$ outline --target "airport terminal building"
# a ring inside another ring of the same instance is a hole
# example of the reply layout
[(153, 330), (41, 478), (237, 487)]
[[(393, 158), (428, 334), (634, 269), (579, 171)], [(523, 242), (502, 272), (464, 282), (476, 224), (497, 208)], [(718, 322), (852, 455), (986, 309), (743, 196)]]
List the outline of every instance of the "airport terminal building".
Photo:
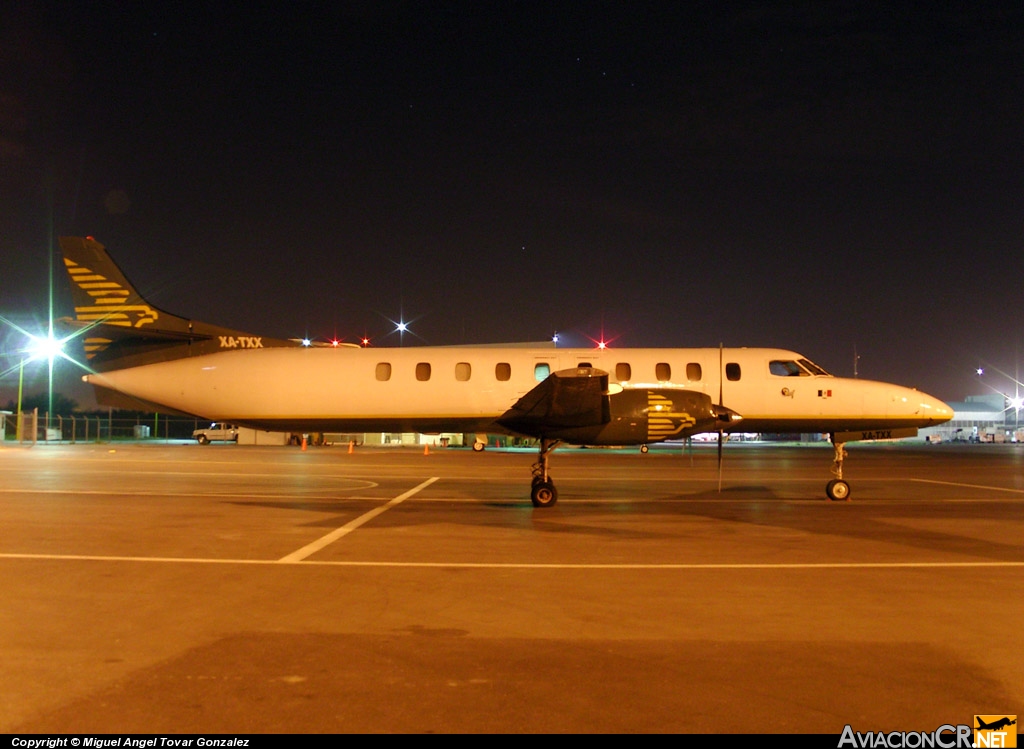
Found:
[(949, 402), (954, 412), (954, 417), (951, 421), (936, 427), (921, 430), (921, 434), (927, 441), (998, 442), (1024, 442), (1024, 421), (1020, 421), (1020, 414), (1007, 397), (998, 393), (985, 395), (968, 396), (964, 402)]

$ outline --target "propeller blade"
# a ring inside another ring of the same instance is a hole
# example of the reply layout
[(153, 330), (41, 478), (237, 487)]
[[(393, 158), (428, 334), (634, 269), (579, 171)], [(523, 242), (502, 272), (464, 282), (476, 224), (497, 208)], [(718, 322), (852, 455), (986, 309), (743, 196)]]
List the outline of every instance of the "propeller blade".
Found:
[[(721, 493), (722, 481), (723, 453), (723, 430), (720, 428), (718, 432), (718, 492)], [(723, 366), (724, 344), (720, 341), (719, 382), (719, 396), (718, 403), (719, 407), (723, 407), (723, 390), (724, 370)]]
[(722, 430), (719, 430), (718, 435), (718, 492), (721, 493), (722, 483), (723, 452), (723, 434)]
[(724, 344), (720, 342), (719, 372), (719, 394), (718, 405), (723, 407), (723, 391), (724, 369), (723, 360), (724, 352), (723, 350)]

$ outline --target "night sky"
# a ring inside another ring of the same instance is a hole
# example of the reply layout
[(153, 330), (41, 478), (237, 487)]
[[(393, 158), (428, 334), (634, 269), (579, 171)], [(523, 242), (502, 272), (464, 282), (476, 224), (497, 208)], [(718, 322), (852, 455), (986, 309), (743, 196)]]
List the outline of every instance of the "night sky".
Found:
[[(262, 335), (400, 344), (390, 321), (410, 321), (403, 345), (547, 340), (554, 331), (580, 344), (603, 337), (616, 346), (778, 346), (796, 350), (838, 375), (858, 376), (914, 386), (950, 401), (994, 387), (1007, 391), (1024, 349), (1024, 4), (826, 2), (703, 3), (463, 3), (199, 4), (23, 3), (0, 16), (0, 315), (45, 317), (50, 253), (58, 272), (57, 313), (72, 310), (54, 238), (65, 233), (95, 235), (152, 303), (172, 312)], [(0, 401), (13, 396), (8, 376), (0, 384)]]

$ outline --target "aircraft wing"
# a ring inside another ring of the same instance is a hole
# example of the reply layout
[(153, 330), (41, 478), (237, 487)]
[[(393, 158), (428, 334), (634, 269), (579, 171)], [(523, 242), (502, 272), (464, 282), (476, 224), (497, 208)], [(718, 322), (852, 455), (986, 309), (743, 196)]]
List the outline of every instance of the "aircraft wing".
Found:
[(559, 434), (568, 430), (603, 426), (611, 421), (608, 387), (608, 373), (591, 367), (580, 367), (552, 373), (520, 399), (497, 420), (499, 424), (515, 432), (535, 437), (549, 437), (558, 438)]

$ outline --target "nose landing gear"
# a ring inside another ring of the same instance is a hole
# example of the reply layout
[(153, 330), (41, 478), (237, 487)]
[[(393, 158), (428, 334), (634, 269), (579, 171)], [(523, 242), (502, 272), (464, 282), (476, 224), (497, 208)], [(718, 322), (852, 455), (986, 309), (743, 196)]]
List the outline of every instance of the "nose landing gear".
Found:
[(837, 442), (834, 433), (831, 437), (834, 446), (835, 454), (832, 471), (836, 478), (829, 481), (826, 486), (826, 493), (829, 499), (833, 501), (848, 501), (850, 493), (850, 485), (842, 479), (843, 461), (848, 454), (845, 449), (845, 442)]

